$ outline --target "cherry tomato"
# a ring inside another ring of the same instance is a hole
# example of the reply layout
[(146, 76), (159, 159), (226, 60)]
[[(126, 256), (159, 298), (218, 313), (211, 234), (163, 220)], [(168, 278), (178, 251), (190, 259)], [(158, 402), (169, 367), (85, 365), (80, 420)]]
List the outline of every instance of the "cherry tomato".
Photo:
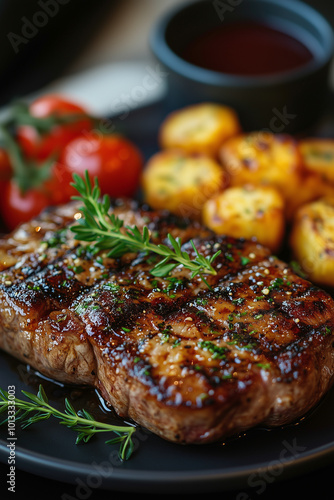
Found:
[(49, 205), (57, 205), (69, 202), (74, 193), (70, 183), (74, 181), (71, 175), (60, 163), (56, 162), (53, 167), (50, 174), (50, 178), (43, 183), (42, 189), (44, 193), (46, 193), (49, 199)]
[(5, 150), (0, 148), (0, 193), (2, 193), (5, 186), (12, 175), (12, 168), (10, 164), (9, 156)]
[(3, 225), (2, 209), (4, 201), (4, 194), (8, 183), (12, 175), (12, 170), (9, 159), (8, 155), (4, 149), (0, 148), (0, 206), (1, 210), (0, 219), (0, 230), (2, 231), (4, 230)]
[(97, 176), (102, 194), (107, 194), (113, 197), (132, 197), (135, 193), (138, 187), (143, 165), (143, 161), (141, 153), (133, 143), (124, 137), (117, 135), (98, 135), (91, 132), (75, 139), (66, 146), (60, 156), (59, 162), (71, 176), (75, 173), (83, 177), (87, 169), (92, 181)]
[(2, 206), (2, 217), (7, 229), (12, 230), (21, 223), (29, 221), (32, 218), (36, 216), (45, 208), (50, 204), (50, 201), (47, 194), (38, 189), (30, 189), (24, 195), (14, 180), (7, 182), (3, 195)]
[[(45, 159), (51, 155), (61, 151), (66, 144), (85, 131), (91, 130), (92, 126), (92, 122), (86, 115), (82, 118), (70, 123), (56, 125), (49, 131), (41, 135), (33, 126), (24, 125), (18, 126), (16, 138), (22, 150), (27, 158), (41, 160)], [(39, 118), (44, 118), (53, 115), (60, 117), (73, 114), (80, 114), (87, 115), (87, 112), (80, 106), (56, 95), (46, 95), (37, 99), (30, 105), (29, 110), (32, 116)]]
[(49, 206), (57, 205), (69, 202), (73, 193), (73, 189), (70, 185), (72, 179), (69, 173), (63, 170), (58, 163), (55, 163), (50, 172), (50, 178), (42, 183), (39, 187), (29, 189), (23, 194), (14, 178), (3, 182), (3, 189), (0, 203), (2, 219), (8, 229), (12, 230), (19, 224), (28, 221), (33, 217), (37, 216), (42, 210)]

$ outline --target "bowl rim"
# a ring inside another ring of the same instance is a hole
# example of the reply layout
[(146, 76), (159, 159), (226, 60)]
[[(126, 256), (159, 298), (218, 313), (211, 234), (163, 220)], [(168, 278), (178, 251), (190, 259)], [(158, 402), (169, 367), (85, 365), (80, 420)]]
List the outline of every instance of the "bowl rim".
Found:
[(237, 75), (215, 71), (195, 65), (185, 60), (174, 52), (167, 43), (165, 37), (166, 29), (175, 16), (197, 4), (212, 3), (207, 0), (190, 0), (168, 10), (156, 23), (151, 31), (149, 39), (150, 46), (153, 53), (161, 63), (171, 70), (187, 79), (201, 83), (220, 86), (251, 87), (285, 84), (311, 75), (331, 62), (334, 54), (334, 31), (330, 24), (320, 12), (300, 0), (266, 0), (246, 0), (250, 3), (271, 5), (273, 7), (285, 8), (304, 17), (314, 25), (326, 41), (323, 57), (316, 57), (301, 67), (294, 69), (269, 75)]

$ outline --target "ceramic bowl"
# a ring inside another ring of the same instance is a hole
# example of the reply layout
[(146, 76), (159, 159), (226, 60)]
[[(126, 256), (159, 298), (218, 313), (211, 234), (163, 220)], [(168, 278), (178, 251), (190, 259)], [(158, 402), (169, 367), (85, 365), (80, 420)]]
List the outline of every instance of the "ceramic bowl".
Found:
[[(164, 69), (167, 81), (166, 109), (175, 109), (197, 102), (209, 101), (222, 103), (232, 107), (238, 112), (244, 130), (268, 129), (274, 132), (300, 132), (313, 126), (321, 116), (326, 105), (329, 92), (329, 75), (334, 46), (332, 29), (326, 19), (315, 10), (302, 2), (287, 0), (239, 0), (231, 2), (201, 0), (188, 3), (183, 3), (160, 18), (151, 32), (150, 43), (154, 55)], [(247, 19), (267, 23), (297, 38), (312, 51), (313, 57), (311, 61), (297, 69), (271, 75), (251, 76), (243, 76), (224, 73), (203, 68), (187, 62), (181, 55), (186, 45), (199, 35), (219, 25)]]

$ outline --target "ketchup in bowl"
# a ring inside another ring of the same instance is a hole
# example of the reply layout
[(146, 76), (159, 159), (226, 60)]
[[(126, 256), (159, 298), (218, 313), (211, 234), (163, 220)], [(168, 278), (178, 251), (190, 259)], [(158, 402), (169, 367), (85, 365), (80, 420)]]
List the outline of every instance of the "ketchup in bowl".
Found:
[(250, 20), (241, 20), (226, 24), (223, 23), (198, 36), (187, 44), (181, 55), (185, 60), (197, 66), (223, 73), (248, 76), (269, 75), (280, 73), (296, 69), (310, 62), (314, 57), (312, 53), (302, 42), (290, 35), (265, 24)]

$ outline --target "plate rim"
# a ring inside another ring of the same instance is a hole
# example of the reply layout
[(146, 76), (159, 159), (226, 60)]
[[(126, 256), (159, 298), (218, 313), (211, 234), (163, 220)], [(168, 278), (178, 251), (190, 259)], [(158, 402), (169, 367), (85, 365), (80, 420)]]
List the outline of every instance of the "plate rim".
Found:
[[(104, 490), (116, 489), (127, 492), (139, 491), (144, 492), (161, 492), (161, 486), (167, 493), (179, 492), (186, 489), (188, 493), (214, 490), (219, 491), (244, 488), (249, 490), (250, 486), (247, 481), (251, 475), (268, 472), (268, 461), (263, 461), (256, 464), (233, 467), (231, 470), (221, 468), (204, 470), (199, 469), (188, 471), (154, 471), (147, 469), (143, 470), (123, 469), (118, 466), (113, 466), (111, 474), (106, 475), (98, 464), (94, 467), (95, 471), (101, 470), (102, 484)], [(16, 459), (18, 468), (26, 472), (49, 479), (61, 481), (70, 484), (75, 484), (77, 479), (86, 480), (92, 473), (91, 464), (86, 464), (79, 462), (55, 457), (18, 446), (16, 450)], [(283, 465), (282, 473), (274, 477), (274, 481), (281, 481), (293, 476), (304, 474), (310, 470), (314, 471), (329, 462), (334, 456), (334, 441), (332, 441), (301, 453), (296, 457), (290, 457), (279, 461)], [(6, 464), (8, 457), (8, 450), (5, 440), (0, 439), (0, 461)]]

